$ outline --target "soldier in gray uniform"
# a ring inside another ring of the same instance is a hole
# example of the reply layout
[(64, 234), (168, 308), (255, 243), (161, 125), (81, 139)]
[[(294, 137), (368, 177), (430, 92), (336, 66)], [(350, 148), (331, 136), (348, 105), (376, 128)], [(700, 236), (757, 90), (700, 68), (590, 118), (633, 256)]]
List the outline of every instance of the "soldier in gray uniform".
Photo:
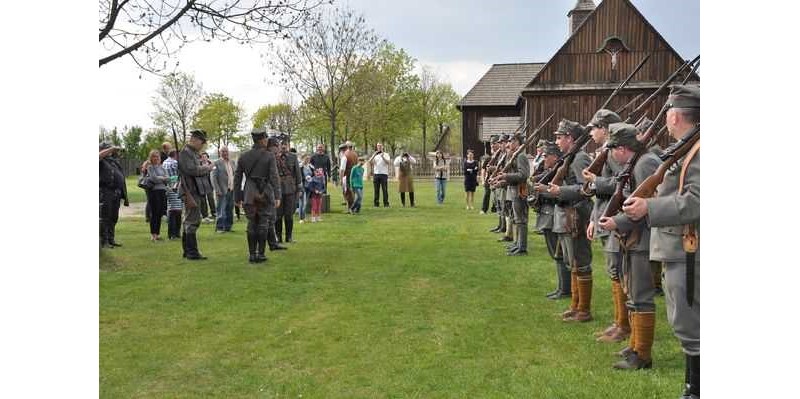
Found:
[[(234, 195), (236, 203), (241, 207), (243, 205), (248, 222), (247, 229), (247, 240), (250, 263), (259, 263), (268, 260), (264, 254), (270, 226), (274, 221), (274, 209), (280, 205), (281, 190), (274, 154), (267, 149), (267, 138), (265, 128), (253, 129), (251, 134), (254, 144), (252, 148), (241, 155), (234, 176)], [(246, 178), (244, 190), (242, 190), (242, 177)]]
[[(530, 174), (530, 164), (523, 149), (517, 155), (515, 159), (509, 159), (510, 165), (509, 170), (505, 173), (501, 173), (497, 176), (500, 184), (506, 186), (507, 198), (510, 199), (512, 205), (513, 225), (516, 238), (515, 245), (509, 249), (507, 255), (512, 256), (522, 256), (527, 255), (528, 217), (528, 206), (526, 201), (527, 195), (525, 192), (520, 193), (520, 189), (526, 191), (527, 187), (527, 180)], [(525, 137), (520, 134), (515, 134), (509, 144), (509, 151), (513, 154), (520, 146), (524, 145)], [(522, 193), (526, 198), (521, 197)]]
[[(548, 191), (556, 200), (553, 231), (559, 235), (559, 245), (571, 270), (572, 301), (569, 309), (562, 313), (562, 319), (566, 321), (591, 322), (592, 271), (591, 264), (592, 260), (591, 243), (586, 236), (592, 204), (581, 192), (584, 181), (581, 173), (591, 162), (591, 158), (581, 149), (576, 154), (564, 179), (561, 186), (550, 183), (548, 187), (538, 183), (536, 188), (538, 192)], [(585, 127), (576, 122), (562, 119), (555, 133), (557, 144), (562, 152), (567, 152), (578, 138), (587, 133)]]
[[(537, 192), (532, 188), (531, 193), (537, 197), (533, 205), (537, 216), (535, 229), (543, 235), (549, 254), (555, 262), (558, 285), (556, 289), (545, 296), (549, 299), (554, 300), (572, 296), (572, 290), (570, 274), (570, 268), (564, 263), (563, 251), (561, 251), (558, 242), (558, 234), (553, 232), (554, 209), (556, 201), (554, 197), (546, 192)], [(539, 164), (538, 173), (532, 176), (530, 180), (534, 183), (545, 173), (551, 170), (555, 165), (557, 160), (562, 154), (558, 146), (553, 143), (546, 142), (543, 146), (543, 159)]]
[[(505, 230), (504, 221), (498, 200), (498, 188), (490, 186), (489, 178), (497, 169), (497, 165), (502, 155), (500, 153), (496, 159), (495, 165), (487, 166), (484, 179), (485, 180), (484, 184), (491, 192), (491, 199), (492, 207), (498, 216), (498, 225), (494, 228), (490, 230), (490, 232), (499, 233)], [(501, 142), (501, 135), (492, 135), (490, 139), (492, 154), (495, 154), (503, 150)]]
[[(621, 165), (609, 156), (604, 164), (601, 175), (597, 176), (586, 170), (582, 171), (583, 178), (590, 183), (589, 193), (596, 197), (589, 224), (586, 234), (589, 239), (600, 238), (605, 256), (607, 274), (611, 280), (612, 296), (614, 308), (614, 320), (608, 328), (595, 333), (598, 342), (620, 342), (628, 338), (631, 330), (628, 320), (628, 313), (625, 304), (627, 300), (625, 292), (620, 284), (622, 261), (618, 241), (614, 235), (603, 229), (598, 228), (597, 221), (604, 211), (616, 187), (616, 176), (622, 169)], [(600, 109), (594, 115), (589, 125), (591, 137), (603, 150), (609, 134), (608, 126), (613, 123), (623, 122), (620, 116), (612, 111), (605, 109)]]
[(192, 130), (189, 141), (179, 155), (178, 166), (180, 177), (180, 184), (179, 195), (183, 196), (185, 206), (185, 210), (183, 227), (184, 233), (182, 237), (183, 241), (183, 257), (192, 260), (202, 260), (207, 258), (200, 254), (197, 243), (197, 231), (201, 221), (200, 202), (210, 193), (214, 193), (208, 177), (213, 168), (213, 164), (201, 164), (200, 153), (206, 142), (206, 133), (202, 130)]
[[(613, 365), (618, 369), (639, 369), (652, 367), (652, 348), (655, 330), (655, 292), (649, 258), (650, 229), (646, 222), (640, 220), (635, 222), (624, 214), (620, 213), (612, 217), (601, 217), (598, 221), (599, 227), (608, 231), (616, 230), (620, 238), (624, 287), (628, 298), (627, 307), (630, 312), (630, 321), (633, 331), (630, 348), (624, 351), (624, 359)], [(632, 174), (623, 195), (628, 195), (637, 185), (655, 172), (661, 162), (659, 158), (645, 149), (644, 144), (637, 140), (637, 127), (623, 123), (610, 124), (610, 136), (606, 146), (611, 149), (610, 157), (620, 164), (628, 164), (638, 152), (642, 154), (633, 166)]]
[[(624, 213), (633, 220), (647, 219), (651, 227), (650, 248), (650, 259), (664, 262), (667, 316), (686, 356), (686, 387), (683, 398), (700, 398), (700, 251), (699, 246), (700, 224), (700, 159), (699, 142), (667, 172), (662, 183), (658, 187), (657, 197), (647, 199), (635, 197), (628, 198), (623, 206)], [(670, 135), (678, 140), (699, 130), (700, 118), (700, 89), (695, 86), (675, 85), (669, 97), (665, 122)]]
[(278, 242), (282, 242), (283, 228), (285, 224), (285, 242), (289, 243), (293, 241), (293, 217), (297, 204), (297, 195), (303, 191), (302, 184), (302, 175), (297, 157), (295, 154), (289, 151), (289, 136), (282, 135), (278, 137), (282, 141), (280, 153), (276, 155), (276, 159), (278, 167), (278, 174), (280, 178), (281, 191), (282, 195), (281, 202), (281, 206), (277, 208), (277, 218), (275, 222), (275, 229)]
[[(508, 195), (508, 187), (501, 185), (495, 178), (495, 184), (498, 188), (498, 201), (500, 212), (503, 218), (503, 231), (504, 235), (497, 242), (513, 242), (507, 246), (508, 251), (512, 249), (514, 240), (514, 230), (512, 220), (512, 203), (510, 198)], [(510, 162), (514, 161), (510, 159), (511, 153), (510, 148), (511, 136), (507, 134), (503, 134), (501, 137), (500, 146), (500, 151), (506, 152), (505, 153), (502, 163), (498, 164), (498, 169), (501, 170)]]

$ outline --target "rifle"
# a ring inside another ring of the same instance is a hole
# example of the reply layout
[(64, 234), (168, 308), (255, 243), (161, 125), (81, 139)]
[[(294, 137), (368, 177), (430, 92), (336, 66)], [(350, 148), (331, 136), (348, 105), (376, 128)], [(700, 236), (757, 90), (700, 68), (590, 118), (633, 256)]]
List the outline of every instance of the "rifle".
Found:
[[(657, 94), (668, 86), (678, 75), (684, 69), (691, 64), (695, 64), (694, 67), (683, 81), (684, 84), (691, 77), (699, 63), (696, 63), (700, 58), (699, 54), (694, 60), (685, 63), (672, 74), (641, 104), (633, 111), (629, 115), (623, 123), (630, 123), (633, 119), (635, 115), (655, 100)], [(595, 158), (586, 170), (596, 175), (600, 175), (605, 164), (608, 158), (609, 149), (604, 145), (600, 153)], [(652, 132), (657, 123), (667, 110), (667, 102), (665, 102), (653, 122), (653, 123), (640, 140), (644, 143), (648, 142), (653, 133)], [(589, 187), (589, 182), (585, 182), (581, 190), (584, 196), (589, 197), (593, 195)]]
[(509, 162), (503, 165), (502, 169), (499, 168), (492, 173), (491, 179), (495, 180), (498, 174), (507, 172), (510, 168), (512, 163), (516, 158), (520, 152), (524, 151), (528, 146), (536, 141), (540, 135), (541, 130), (552, 118), (556, 114), (552, 113), (551, 115), (542, 122), (540, 124), (534, 131), (531, 135), (526, 138), (525, 142), (520, 145), (508, 158)]
[(612, 93), (609, 97), (599, 109), (605, 109), (609, 105), (611, 101), (621, 89), (625, 87), (636, 73), (638, 72), (649, 59), (652, 53), (648, 53), (645, 57), (637, 66), (628, 76)]
[[(698, 125), (691, 130), (680, 140), (666, 150), (660, 157), (662, 163), (657, 169), (654, 174), (648, 177), (636, 187), (629, 197), (649, 198), (654, 196), (657, 187), (663, 180), (665, 175), (669, 168), (690, 151), (692, 147), (700, 138), (700, 126)], [(603, 214), (606, 217), (611, 217), (617, 214), (621, 208), (625, 200), (623, 192), (624, 186), (629, 183), (635, 165), (638, 160), (648, 149), (646, 149), (636, 154), (629, 160), (624, 169), (619, 175), (615, 193), (609, 201), (607, 206)]]
[(635, 97), (630, 101), (621, 107), (616, 110), (615, 113), (620, 114), (625, 110), (626, 110), (636, 102), (643, 96), (643, 93), (641, 93)]

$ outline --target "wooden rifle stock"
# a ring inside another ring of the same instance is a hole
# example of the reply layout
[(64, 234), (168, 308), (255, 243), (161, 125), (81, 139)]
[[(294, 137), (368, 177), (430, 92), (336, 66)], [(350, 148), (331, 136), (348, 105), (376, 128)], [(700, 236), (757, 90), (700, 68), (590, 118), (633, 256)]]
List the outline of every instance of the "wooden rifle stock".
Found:
[(661, 155), (662, 163), (658, 168), (655, 173), (646, 179), (631, 193), (631, 197), (650, 198), (654, 196), (658, 185), (663, 181), (665, 175), (669, 168), (689, 152), (694, 144), (700, 139), (699, 125), (693, 130), (686, 134), (688, 135), (668, 149)]

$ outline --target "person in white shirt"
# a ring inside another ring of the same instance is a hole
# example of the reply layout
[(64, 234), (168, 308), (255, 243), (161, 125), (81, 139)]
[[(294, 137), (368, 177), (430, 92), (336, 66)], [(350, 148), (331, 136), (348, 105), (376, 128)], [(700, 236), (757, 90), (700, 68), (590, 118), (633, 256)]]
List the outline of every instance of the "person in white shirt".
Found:
[(374, 191), (374, 206), (378, 208), (379, 204), (380, 190), (383, 194), (383, 207), (389, 207), (388, 190), (388, 182), (389, 168), (391, 163), (391, 159), (389, 155), (383, 151), (383, 146), (381, 143), (377, 143), (375, 153), (369, 158), (368, 162), (371, 168), (371, 173), (373, 181)]

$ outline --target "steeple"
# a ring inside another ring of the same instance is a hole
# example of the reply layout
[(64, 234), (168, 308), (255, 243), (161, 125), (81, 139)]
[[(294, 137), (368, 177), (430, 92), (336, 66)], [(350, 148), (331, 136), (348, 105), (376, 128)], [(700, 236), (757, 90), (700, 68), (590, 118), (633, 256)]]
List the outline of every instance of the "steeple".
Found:
[(567, 14), (568, 18), (569, 26), (569, 35), (572, 35), (577, 28), (596, 7), (593, 0), (578, 0), (574, 8)]

